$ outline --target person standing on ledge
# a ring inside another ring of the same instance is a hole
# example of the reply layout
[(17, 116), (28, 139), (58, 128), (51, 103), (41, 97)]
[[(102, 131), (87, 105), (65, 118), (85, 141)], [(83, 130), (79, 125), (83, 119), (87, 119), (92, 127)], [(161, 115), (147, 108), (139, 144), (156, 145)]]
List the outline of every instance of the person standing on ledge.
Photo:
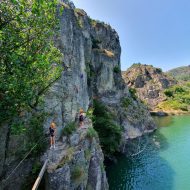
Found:
[(82, 108), (79, 110), (79, 126), (80, 128), (83, 127), (84, 123), (84, 112)]
[(52, 123), (51, 123), (49, 128), (50, 136), (50, 142), (51, 146), (50, 149), (55, 148), (55, 140), (56, 130), (56, 126), (53, 120)]

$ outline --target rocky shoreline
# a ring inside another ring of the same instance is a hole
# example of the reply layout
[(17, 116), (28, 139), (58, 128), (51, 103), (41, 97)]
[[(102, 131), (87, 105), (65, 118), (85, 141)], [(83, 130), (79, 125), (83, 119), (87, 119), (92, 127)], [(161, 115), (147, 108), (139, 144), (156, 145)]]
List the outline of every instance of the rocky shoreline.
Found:
[(150, 114), (153, 116), (163, 116), (178, 115), (190, 115), (190, 112), (178, 110), (172, 110), (170, 111), (150, 111)]

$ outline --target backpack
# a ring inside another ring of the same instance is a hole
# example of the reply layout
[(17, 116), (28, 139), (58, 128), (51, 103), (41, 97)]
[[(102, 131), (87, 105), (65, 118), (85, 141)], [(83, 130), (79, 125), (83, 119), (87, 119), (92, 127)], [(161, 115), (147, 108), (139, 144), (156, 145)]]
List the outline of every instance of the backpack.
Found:
[(84, 116), (81, 114), (79, 117), (79, 121), (82, 122), (84, 120)]

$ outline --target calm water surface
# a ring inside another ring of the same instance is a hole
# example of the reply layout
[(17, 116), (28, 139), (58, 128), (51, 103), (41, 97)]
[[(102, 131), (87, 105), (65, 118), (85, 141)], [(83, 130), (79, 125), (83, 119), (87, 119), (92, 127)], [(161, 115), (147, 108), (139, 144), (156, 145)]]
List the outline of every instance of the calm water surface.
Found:
[(110, 189), (111, 190), (190, 190), (190, 116), (169, 116), (159, 118), (155, 117), (156, 122), (158, 122), (159, 128), (156, 132), (145, 139), (147, 145), (144, 151), (137, 155), (128, 157), (124, 156), (118, 156), (118, 164), (113, 164), (107, 168), (107, 173)]

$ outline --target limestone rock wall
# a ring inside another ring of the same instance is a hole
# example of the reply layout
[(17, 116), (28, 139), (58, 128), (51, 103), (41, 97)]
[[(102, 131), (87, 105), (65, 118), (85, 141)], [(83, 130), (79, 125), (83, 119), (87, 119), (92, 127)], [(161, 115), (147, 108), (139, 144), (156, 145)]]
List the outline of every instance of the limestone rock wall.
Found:
[[(150, 115), (148, 110), (138, 99), (134, 99), (125, 85), (121, 76), (120, 65), (120, 57), (121, 49), (119, 41), (119, 37), (115, 30), (105, 23), (93, 20), (81, 9), (76, 9), (72, 3), (65, 0), (60, 3), (64, 8), (62, 15), (60, 17), (60, 31), (55, 40), (57, 45), (64, 55), (62, 63), (64, 68), (62, 77), (49, 91), (46, 96), (46, 111), (52, 115), (43, 126), (46, 131), (52, 119), (55, 119), (59, 134), (66, 124), (77, 119), (80, 107), (86, 111), (92, 104), (94, 98), (102, 101), (115, 116), (115, 122), (121, 126), (124, 130), (121, 145), (121, 151), (126, 151), (122, 147), (126, 145), (127, 140), (133, 138), (140, 136), (155, 129), (155, 125)], [(89, 143), (88, 139), (80, 141), (82, 133), (76, 132), (72, 138), (77, 139), (76, 145), (70, 145), (64, 142), (68, 147), (61, 151), (57, 152), (56, 165), (50, 163), (47, 181), (49, 182), (47, 188), (50, 189), (74, 189), (108, 189), (107, 181), (105, 172), (101, 170), (103, 160), (103, 156), (98, 141), (93, 141)], [(85, 174), (79, 183), (74, 182), (72, 176), (73, 168), (77, 167), (78, 161), (83, 167)], [(73, 158), (67, 163), (61, 166), (62, 159), (64, 158), (64, 150), (68, 150), (73, 147)], [(84, 151), (91, 151), (91, 157), (88, 161), (84, 157)], [(123, 102), (127, 98), (130, 102), (129, 106), (125, 106)], [(75, 154), (77, 155), (75, 160)]]
[(104, 167), (104, 156), (100, 147), (98, 137), (88, 137), (88, 131), (92, 126), (91, 120), (86, 119), (85, 122), (84, 127), (78, 129), (72, 134), (68, 136), (64, 136), (60, 142), (56, 144), (56, 148), (53, 150), (48, 150), (46, 154), (44, 155), (43, 159), (49, 158), (49, 161), (47, 171), (46, 182), (47, 180), (46, 187), (47, 190), (58, 190), (56, 189), (65, 190), (85, 189), (94, 190), (108, 190), (108, 185)]
[[(46, 111), (52, 115), (43, 126), (47, 130), (52, 119), (54, 118), (58, 126), (58, 131), (61, 131), (65, 124), (76, 119), (78, 116), (79, 109), (82, 108), (87, 112), (88, 107), (92, 105), (93, 98), (97, 98), (105, 103), (109, 108), (114, 110), (115, 114), (118, 115), (116, 121), (125, 128), (130, 125), (134, 128), (142, 128), (141, 131), (146, 130), (146, 127), (151, 128), (156, 128), (155, 127), (147, 109), (136, 100), (133, 100), (126, 86), (125, 85), (121, 76), (120, 65), (120, 57), (121, 49), (119, 41), (119, 37), (115, 30), (105, 23), (93, 20), (82, 10), (75, 8), (73, 4), (65, 0), (61, 4), (64, 8), (62, 15), (60, 17), (60, 33), (56, 37), (56, 43), (64, 55), (63, 62), (64, 70), (61, 79), (51, 88), (46, 97)], [(136, 111), (128, 113), (127, 117), (123, 113), (128, 111), (121, 105), (124, 97), (131, 99), (131, 103)], [(139, 105), (143, 111), (139, 115), (137, 109), (133, 106)], [(130, 115), (136, 120), (129, 119)], [(132, 116), (136, 114), (138, 118)], [(141, 123), (141, 125), (137, 125), (137, 123)]]
[(175, 79), (170, 76), (163, 73), (161, 69), (153, 67), (154, 66), (149, 65), (137, 64), (133, 64), (128, 70), (123, 72), (122, 75), (125, 82), (128, 86), (136, 89), (138, 97), (145, 102), (148, 106), (150, 110), (154, 110), (158, 104), (166, 99), (166, 97), (163, 92), (164, 90), (173, 85), (177, 83)]

